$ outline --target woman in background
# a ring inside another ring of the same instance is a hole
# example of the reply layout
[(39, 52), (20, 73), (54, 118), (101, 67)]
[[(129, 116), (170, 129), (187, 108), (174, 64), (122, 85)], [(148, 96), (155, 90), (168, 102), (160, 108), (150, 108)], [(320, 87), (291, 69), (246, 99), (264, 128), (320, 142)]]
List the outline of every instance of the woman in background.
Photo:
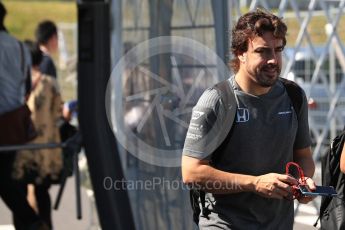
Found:
[[(61, 117), (61, 105), (62, 101), (57, 81), (53, 78), (40, 72), (39, 67), (42, 60), (42, 52), (37, 44), (31, 41), (25, 41), (31, 53), (32, 59), (32, 90), (27, 103), (32, 113), (31, 117), (38, 133), (37, 138), (30, 143), (60, 143), (60, 137), (58, 124)], [(16, 157), (15, 166), (15, 176), (18, 178), (29, 177), (30, 181), (33, 185), (36, 203), (36, 210), (39, 215), (49, 226), (52, 230), (51, 205), (49, 191), (52, 181), (58, 178), (63, 165), (62, 151), (59, 147), (54, 149), (45, 149), (21, 151)]]

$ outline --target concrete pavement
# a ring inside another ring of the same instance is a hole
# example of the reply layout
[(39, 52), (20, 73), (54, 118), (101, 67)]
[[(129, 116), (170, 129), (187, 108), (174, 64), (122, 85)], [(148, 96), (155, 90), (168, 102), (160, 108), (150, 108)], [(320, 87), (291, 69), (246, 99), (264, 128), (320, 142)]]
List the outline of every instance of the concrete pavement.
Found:
[[(82, 205), (82, 219), (78, 220), (76, 216), (76, 201), (75, 188), (74, 177), (70, 177), (67, 181), (64, 192), (61, 199), (60, 205), (58, 210), (53, 210), (53, 222), (55, 230), (66, 230), (70, 229), (77, 230), (98, 229), (92, 226), (91, 227), (92, 223), (97, 223), (97, 218), (93, 212), (92, 214), (93, 209), (91, 200), (90, 200), (86, 190), (83, 188), (81, 189)], [(0, 198), (0, 230), (8, 230), (13, 229), (12, 224), (11, 214)], [(59, 187), (55, 185), (50, 190), (52, 201), (52, 206), (54, 204)]]

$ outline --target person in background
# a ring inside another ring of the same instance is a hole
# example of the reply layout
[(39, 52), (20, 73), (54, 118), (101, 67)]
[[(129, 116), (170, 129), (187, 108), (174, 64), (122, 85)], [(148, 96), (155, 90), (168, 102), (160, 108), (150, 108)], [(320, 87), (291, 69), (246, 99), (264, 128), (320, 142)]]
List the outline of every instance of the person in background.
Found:
[(45, 20), (45, 21), (40, 22), (37, 27), (35, 33), (37, 43), (38, 42), (40, 49), (43, 53), (43, 58), (41, 63), (39, 66), (41, 73), (45, 74), (52, 77), (56, 79), (57, 77), (57, 72), (56, 67), (52, 58), (52, 55), (58, 51), (58, 32), (57, 27), (54, 22), (53, 22), (49, 20)]
[[(59, 123), (61, 118), (61, 106), (62, 102), (57, 80), (40, 72), (39, 65), (41, 63), (43, 54), (39, 48), (38, 44), (31, 41), (24, 42), (30, 49), (32, 60), (32, 90), (27, 103), (32, 113), (31, 117), (38, 133), (37, 138), (31, 143), (60, 143)], [(53, 149), (48, 149), (26, 150), (18, 153), (14, 165), (16, 178), (28, 177), (33, 185), (36, 202), (31, 202), (37, 205), (36, 209), (40, 217), (52, 228), (51, 202), (49, 192), (52, 181), (56, 181), (60, 175), (63, 165), (62, 151), (60, 147)]]
[[(27, 74), (30, 69), (31, 62), (29, 53), (23, 44), (9, 34), (4, 24), (4, 20), (7, 12), (4, 5), (0, 0), (0, 116), (16, 109), (25, 104), (25, 97), (29, 92), (30, 86), (26, 87), (26, 81), (31, 81), (30, 76)], [(29, 230), (39, 229), (41, 230), (49, 228), (47, 226), (40, 218), (30, 206), (26, 198), (25, 190), (26, 184), (22, 181), (15, 180), (12, 176), (14, 161), (17, 153), (13, 151), (7, 152), (0, 152), (0, 196), (12, 213), (22, 225), (20, 226), (16, 226), (16, 222), (14, 222), (16, 230), (31, 229)]]
[(73, 118), (77, 117), (78, 109), (78, 104), (77, 100), (71, 100), (69, 101), (68, 101), (63, 104), (63, 108), (62, 115), (64, 119), (68, 122), (71, 122)]
[[(230, 134), (220, 146), (216, 162), (207, 148), (212, 141), (212, 134), (212, 120), (218, 119), (222, 120), (226, 110), (223, 102), (218, 92), (214, 87), (205, 91), (194, 108), (183, 151), (182, 162), (182, 174), (185, 184), (201, 186), (206, 194), (199, 204), (205, 208), (199, 217), (199, 229), (293, 229), (294, 213), (293, 191), (292, 185), (298, 185), (298, 179), (284, 173), (287, 163), (293, 161), (299, 164), (304, 171), (306, 182), (312, 191), (316, 188), (312, 178), (315, 168), (310, 146), (307, 100), (303, 90), (295, 86), (301, 93), (302, 106), (298, 114), (293, 110), (292, 103), (283, 84), (279, 79), (282, 66), (282, 52), (286, 43), (286, 37), (287, 27), (281, 19), (267, 11), (258, 9), (242, 15), (235, 25), (232, 31), (231, 49), (234, 56), (231, 65), (235, 74), (228, 79), (228, 83), (233, 89), (236, 100), (237, 114)], [(309, 203), (313, 197), (296, 197), (300, 203)], [(224, 126), (233, 124), (220, 124)], [(218, 132), (225, 131), (220, 128)]]

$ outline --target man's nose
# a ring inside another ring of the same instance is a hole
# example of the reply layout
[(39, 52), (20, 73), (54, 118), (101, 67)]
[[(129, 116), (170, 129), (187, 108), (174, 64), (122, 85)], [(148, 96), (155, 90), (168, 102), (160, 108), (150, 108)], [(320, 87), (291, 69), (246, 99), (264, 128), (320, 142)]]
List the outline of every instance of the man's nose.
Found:
[(269, 51), (269, 54), (267, 58), (267, 64), (277, 64), (277, 61), (278, 55), (275, 51), (271, 51), (270, 53)]

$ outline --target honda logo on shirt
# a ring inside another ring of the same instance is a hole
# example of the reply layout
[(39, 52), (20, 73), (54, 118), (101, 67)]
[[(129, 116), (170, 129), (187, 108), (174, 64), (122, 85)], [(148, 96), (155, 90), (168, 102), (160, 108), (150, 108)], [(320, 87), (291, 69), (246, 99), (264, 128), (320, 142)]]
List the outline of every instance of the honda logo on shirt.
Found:
[(249, 110), (246, 108), (238, 108), (237, 110), (236, 121), (237, 123), (244, 122), (250, 121), (249, 120)]

